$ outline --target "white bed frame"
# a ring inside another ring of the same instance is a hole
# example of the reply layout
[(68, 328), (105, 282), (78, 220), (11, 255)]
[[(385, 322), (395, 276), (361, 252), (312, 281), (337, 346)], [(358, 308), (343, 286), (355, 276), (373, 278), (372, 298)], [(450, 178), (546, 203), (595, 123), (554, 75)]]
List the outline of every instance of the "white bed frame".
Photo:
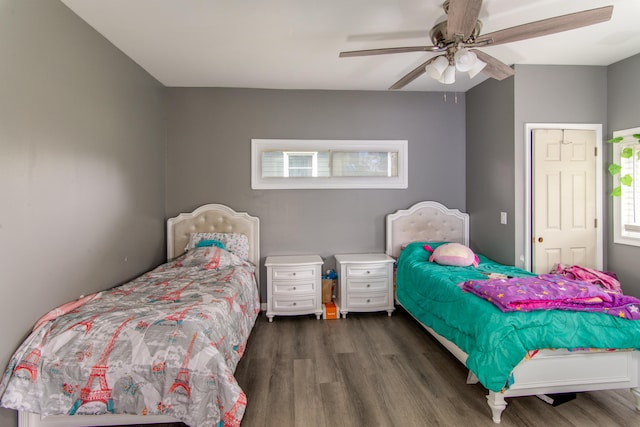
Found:
[[(636, 399), (636, 409), (640, 411), (640, 351), (598, 352), (560, 350), (541, 350), (531, 359), (522, 361), (513, 371), (513, 384), (506, 392), (488, 392), (487, 399), (494, 423), (500, 423), (502, 413), (507, 405), (505, 398), (532, 395), (629, 388)], [(386, 216), (386, 254), (398, 259), (402, 246), (413, 241), (450, 241), (469, 245), (469, 219), (467, 214), (454, 209), (449, 209), (437, 202), (427, 201), (418, 203), (406, 210), (401, 210)], [(430, 333), (462, 363), (466, 364), (467, 354), (453, 343), (425, 325), (421, 325)], [(477, 378), (470, 371), (466, 383), (478, 383)]]
[[(242, 233), (247, 235), (250, 244), (249, 259), (256, 267), (255, 273), (256, 281), (259, 287), (260, 245), (260, 237), (259, 218), (251, 216), (243, 212), (237, 212), (226, 206), (218, 204), (208, 204), (199, 207), (190, 213), (183, 213), (167, 220), (167, 259), (171, 260), (183, 254), (192, 232), (209, 232)], [(181, 421), (171, 417), (151, 415), (143, 416), (120, 414), (110, 415), (76, 415), (72, 416), (62, 415), (44, 416), (27, 412), (18, 412), (18, 427), (82, 427), (166, 423), (176, 423)]]

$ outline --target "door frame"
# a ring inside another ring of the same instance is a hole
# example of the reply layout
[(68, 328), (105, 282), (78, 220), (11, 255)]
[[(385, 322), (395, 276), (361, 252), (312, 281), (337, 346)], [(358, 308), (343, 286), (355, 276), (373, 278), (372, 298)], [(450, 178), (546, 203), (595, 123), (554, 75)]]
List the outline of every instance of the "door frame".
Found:
[(603, 269), (604, 248), (604, 231), (605, 225), (603, 219), (603, 179), (602, 175), (603, 161), (603, 147), (602, 124), (551, 123), (525, 123), (525, 223), (524, 268), (530, 272), (532, 268), (532, 178), (533, 173), (532, 156), (533, 140), (532, 136), (535, 129), (566, 129), (589, 130), (595, 131), (596, 137), (595, 145), (597, 152), (595, 163), (596, 196), (596, 218), (598, 222), (598, 226), (596, 234), (596, 267), (599, 271)]

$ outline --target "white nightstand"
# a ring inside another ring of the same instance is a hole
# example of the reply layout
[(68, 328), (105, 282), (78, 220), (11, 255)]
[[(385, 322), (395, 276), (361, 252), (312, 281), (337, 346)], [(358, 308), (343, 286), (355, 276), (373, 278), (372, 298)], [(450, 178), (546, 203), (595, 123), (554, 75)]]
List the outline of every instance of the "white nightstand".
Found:
[(265, 265), (267, 269), (267, 310), (266, 315), (271, 323), (275, 315), (292, 315), (315, 314), (318, 320), (322, 315), (321, 276), (321, 268), (323, 261), (319, 255), (302, 255), (300, 256), (270, 256), (266, 258)]
[(394, 259), (384, 254), (341, 254), (335, 256), (338, 277), (337, 304), (343, 317), (346, 318), (347, 313), (351, 311), (366, 312), (387, 310), (389, 317), (394, 310), (393, 285), (393, 269)]

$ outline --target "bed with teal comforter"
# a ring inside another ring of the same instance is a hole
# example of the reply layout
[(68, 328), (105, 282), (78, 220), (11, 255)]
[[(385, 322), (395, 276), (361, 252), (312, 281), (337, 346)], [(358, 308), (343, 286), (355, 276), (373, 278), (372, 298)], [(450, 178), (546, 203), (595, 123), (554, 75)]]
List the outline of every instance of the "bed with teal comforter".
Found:
[[(480, 280), (486, 278), (488, 273), (497, 273), (513, 277), (534, 276), (530, 272), (511, 266), (499, 264), (481, 255), (478, 267), (458, 267), (444, 266), (428, 261), (429, 253), (423, 249), (425, 242), (415, 242), (408, 245), (402, 252), (398, 260), (396, 297), (399, 303), (420, 322), (454, 343), (469, 356), (465, 363), (487, 389), (498, 392), (508, 387), (510, 373), (527, 355), (528, 350), (563, 348), (576, 349), (586, 348), (609, 349), (640, 349), (640, 321), (627, 320), (600, 313), (547, 310), (528, 312), (503, 312), (491, 303), (461, 289), (460, 284), (468, 280)], [(431, 248), (438, 246), (430, 241)]]

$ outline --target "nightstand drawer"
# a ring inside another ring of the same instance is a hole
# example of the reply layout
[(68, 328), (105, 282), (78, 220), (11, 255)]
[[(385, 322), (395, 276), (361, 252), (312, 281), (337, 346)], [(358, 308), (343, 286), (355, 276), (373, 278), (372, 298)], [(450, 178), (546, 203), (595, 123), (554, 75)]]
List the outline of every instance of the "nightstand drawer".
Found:
[(298, 281), (294, 282), (290, 281), (275, 281), (272, 283), (273, 289), (273, 294), (276, 295), (288, 294), (292, 295), (304, 293), (314, 293), (316, 289), (315, 281), (307, 280), (309, 281)]
[(309, 311), (313, 312), (316, 306), (316, 299), (313, 295), (299, 298), (292, 299), (290, 298), (284, 298), (274, 297), (272, 302), (273, 306), (273, 309), (279, 312), (292, 312)]
[(273, 280), (290, 280), (309, 279), (313, 279), (316, 275), (314, 266), (310, 265), (310, 266), (282, 267), (276, 267), (272, 268), (272, 276), (271, 276)]
[(362, 264), (352, 264), (348, 265), (346, 269), (347, 277), (359, 277), (382, 276), (386, 276), (388, 271), (388, 264), (384, 263), (375, 264), (371, 263), (366, 265)]
[(348, 278), (347, 281), (347, 293), (356, 292), (384, 292), (388, 290), (389, 283), (386, 278), (380, 278), (372, 277), (371, 279), (361, 278), (354, 279)]
[(348, 306), (354, 309), (367, 309), (369, 308), (374, 309), (380, 307), (386, 308), (390, 303), (388, 293), (383, 293), (379, 294), (373, 294), (367, 295), (347, 294), (347, 300)]

